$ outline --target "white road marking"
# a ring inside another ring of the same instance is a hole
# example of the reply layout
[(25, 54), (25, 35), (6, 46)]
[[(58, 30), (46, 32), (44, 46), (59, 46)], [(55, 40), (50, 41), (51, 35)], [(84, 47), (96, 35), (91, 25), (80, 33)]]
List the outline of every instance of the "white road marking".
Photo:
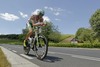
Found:
[(17, 51), (13, 50), (12, 49), (13, 52), (17, 53)]
[(19, 46), (17, 47), (14, 48), (23, 48)]
[(87, 56), (80, 55), (70, 54), (66, 53), (54, 52), (47, 52), (53, 54), (58, 54), (70, 56), (76, 58), (85, 59), (89, 60), (100, 61), (100, 58)]
[(100, 58), (87, 56), (77, 55), (72, 55), (72, 57), (84, 59), (97, 61), (100, 61)]
[(19, 54), (22, 56), (28, 59), (33, 59), (33, 57), (28, 56), (24, 54)]

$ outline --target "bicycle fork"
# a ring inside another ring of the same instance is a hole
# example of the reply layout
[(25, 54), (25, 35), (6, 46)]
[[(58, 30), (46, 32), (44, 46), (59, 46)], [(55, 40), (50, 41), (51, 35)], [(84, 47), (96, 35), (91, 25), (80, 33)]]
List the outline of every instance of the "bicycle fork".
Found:
[(42, 47), (40, 43), (39, 36), (39, 35), (36, 31), (36, 37), (35, 37), (37, 45), (36, 46), (38, 45), (38, 47)]

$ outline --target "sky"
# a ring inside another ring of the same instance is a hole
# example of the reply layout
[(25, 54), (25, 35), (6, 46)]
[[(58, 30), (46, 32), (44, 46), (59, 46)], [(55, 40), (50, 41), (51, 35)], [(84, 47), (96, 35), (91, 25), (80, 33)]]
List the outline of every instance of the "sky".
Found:
[(89, 20), (94, 12), (98, 9), (100, 9), (100, 0), (0, 0), (0, 34), (20, 34), (22, 33), (22, 29), (26, 28), (26, 25), (27, 21), (35, 10), (38, 9), (43, 9), (45, 11), (45, 15), (44, 18), (49, 20), (53, 23), (55, 27), (58, 27), (58, 31), (62, 33), (63, 34), (75, 34), (78, 29), (82, 27), (88, 28), (90, 27)]

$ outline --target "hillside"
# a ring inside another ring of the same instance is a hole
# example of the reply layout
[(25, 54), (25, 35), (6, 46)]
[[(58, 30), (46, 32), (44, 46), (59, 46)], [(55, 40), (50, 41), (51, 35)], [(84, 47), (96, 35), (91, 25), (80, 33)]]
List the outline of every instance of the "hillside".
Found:
[(74, 37), (74, 35), (66, 34), (67, 35), (63, 35), (63, 40), (60, 42), (63, 43), (70, 42)]

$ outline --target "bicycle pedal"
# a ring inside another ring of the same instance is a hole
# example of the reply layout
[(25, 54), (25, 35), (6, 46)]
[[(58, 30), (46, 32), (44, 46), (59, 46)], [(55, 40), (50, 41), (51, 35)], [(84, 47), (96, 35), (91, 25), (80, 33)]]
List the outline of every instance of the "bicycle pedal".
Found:
[(23, 48), (26, 49), (25, 45)]
[(38, 47), (41, 48), (42, 48), (41, 44), (40, 43)]

